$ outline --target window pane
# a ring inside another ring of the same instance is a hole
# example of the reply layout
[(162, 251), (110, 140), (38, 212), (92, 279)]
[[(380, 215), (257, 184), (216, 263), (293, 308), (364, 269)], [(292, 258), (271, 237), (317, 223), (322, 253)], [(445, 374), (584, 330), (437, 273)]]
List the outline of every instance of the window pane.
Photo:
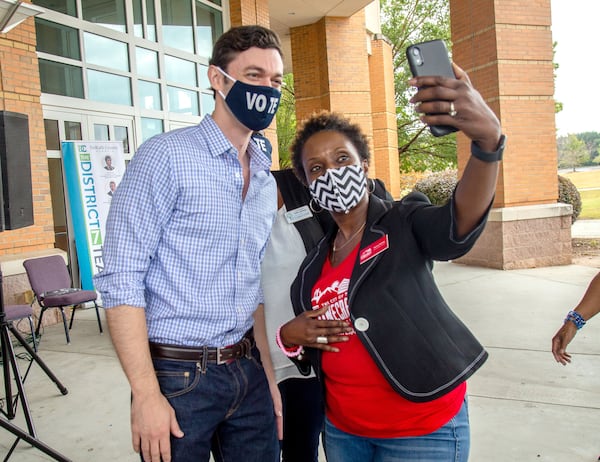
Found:
[(129, 143), (128, 128), (125, 126), (114, 126), (115, 140), (124, 142), (123, 143), (123, 151), (124, 153), (128, 153), (130, 152), (129, 147)]
[[(133, 0), (134, 34), (137, 37), (143, 37), (149, 40), (156, 41), (156, 25), (154, 5), (153, 0)], [(143, 20), (144, 16), (144, 12), (143, 8), (144, 2), (146, 7), (146, 33), (144, 37), (144, 24)]]
[(90, 100), (132, 106), (130, 78), (116, 75), (87, 69), (88, 91)]
[(84, 98), (82, 72), (81, 68), (65, 64), (39, 59), (39, 64), (41, 88), (43, 93), (47, 93), (73, 97)]
[(44, 123), (46, 143), (46, 150), (60, 150), (60, 139), (58, 125), (58, 120), (44, 119)]
[(76, 4), (76, 0), (33, 0), (32, 4), (33, 3), (40, 6), (65, 14), (76, 17), (77, 15)]
[(129, 62), (127, 46), (125, 43), (110, 39), (97, 35), (86, 32), (84, 34), (84, 42), (85, 58), (87, 63), (112, 68), (123, 71), (129, 71)]
[(81, 122), (64, 121), (65, 131), (65, 140), (82, 140)]
[(134, 35), (137, 37), (143, 37), (143, 19), (142, 0), (132, 0), (133, 13)]
[(196, 2), (196, 19), (197, 23), (196, 32), (196, 51), (199, 56), (209, 58), (211, 54), (213, 46), (217, 39), (223, 32), (223, 26), (222, 13), (198, 2)]
[(82, 6), (83, 19), (109, 28), (121, 32), (126, 32), (126, 24), (124, 0), (81, 0)]
[(161, 3), (163, 30), (163, 41), (164, 45), (190, 52), (194, 52), (192, 26), (192, 15), (191, 0), (172, 0), (170, 1), (162, 1)]
[(163, 121), (159, 119), (145, 118), (141, 118), (142, 142), (143, 142), (155, 135), (163, 133), (164, 129), (163, 125)]
[(220, 6), (222, 5), (221, 0), (208, 0), (208, 1), (217, 5)]
[(94, 140), (99, 141), (109, 141), (109, 127), (108, 125), (100, 124), (95, 124), (93, 125), (94, 129)]
[(212, 94), (201, 93), (202, 115), (210, 114), (214, 111), (215, 103), (214, 98)]
[(147, 24), (146, 35), (146, 39), (156, 41), (156, 16), (154, 4), (154, 0), (146, 0), (146, 18)]
[(136, 47), (136, 65), (137, 73), (141, 76), (156, 78), (160, 77), (159, 76), (158, 67), (158, 56), (157, 52), (143, 48)]
[(181, 59), (166, 55), (165, 56), (165, 73), (168, 81), (190, 86), (197, 86), (196, 71), (196, 67), (195, 63)]
[(198, 94), (195, 92), (175, 87), (167, 86), (168, 108), (169, 112), (192, 115), (199, 115), (198, 104)]
[(35, 18), (35, 22), (37, 42), (36, 50), (42, 52), (77, 60), (81, 59), (79, 39), (77, 29), (44, 20), (40, 18)]
[(161, 99), (160, 84), (140, 80), (138, 83), (138, 88), (140, 104), (143, 109), (147, 109), (160, 110), (162, 109)]
[(211, 88), (210, 82), (208, 78), (207, 71), (208, 73), (208, 66), (207, 66), (200, 64), (199, 67), (199, 72), (200, 88), (203, 89), (207, 89)]

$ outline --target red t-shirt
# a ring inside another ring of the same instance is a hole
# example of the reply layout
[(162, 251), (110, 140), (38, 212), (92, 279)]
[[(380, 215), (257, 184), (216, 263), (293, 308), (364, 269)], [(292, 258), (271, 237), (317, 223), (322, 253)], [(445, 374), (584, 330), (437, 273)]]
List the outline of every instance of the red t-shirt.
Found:
[[(329, 352), (322, 352), (322, 366), (326, 387), (326, 410), (328, 419), (338, 428), (348, 433), (365, 437), (388, 438), (425, 435), (431, 433), (447, 423), (459, 410), (462, 405), (466, 391), (466, 382), (440, 398), (426, 403), (416, 403), (406, 400), (394, 390), (384, 377), (354, 331), (348, 334), (351, 340), (335, 344), (341, 350), (337, 353)], [(332, 267), (328, 259), (325, 263), (320, 277), (313, 288), (312, 297), (312, 309), (319, 309), (325, 304), (329, 304), (330, 308), (322, 318), (327, 319), (344, 319), (350, 324), (348, 302), (348, 286), (353, 266), (356, 260), (358, 244), (351, 254), (336, 267)]]

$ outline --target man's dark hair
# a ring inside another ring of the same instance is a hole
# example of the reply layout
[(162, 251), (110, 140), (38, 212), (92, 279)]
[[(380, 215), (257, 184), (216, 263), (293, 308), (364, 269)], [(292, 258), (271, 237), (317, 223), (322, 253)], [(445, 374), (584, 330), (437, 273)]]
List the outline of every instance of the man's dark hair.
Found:
[(351, 123), (350, 120), (337, 113), (325, 111), (321, 111), (312, 115), (304, 121), (293, 142), (290, 148), (291, 156), (292, 166), (297, 176), (302, 183), (306, 185), (306, 174), (302, 162), (302, 151), (307, 140), (312, 136), (323, 131), (335, 131), (345, 136), (353, 145), (356, 149), (361, 160), (370, 163), (370, 153), (368, 141), (366, 137), (363, 133), (359, 125)]
[(209, 64), (217, 66), (226, 71), (228, 65), (236, 56), (236, 55), (253, 47), (264, 49), (276, 49), (283, 58), (280, 40), (276, 33), (271, 30), (261, 26), (255, 25), (246, 25), (232, 28), (219, 37), (214, 46), (212, 56), (209, 61)]

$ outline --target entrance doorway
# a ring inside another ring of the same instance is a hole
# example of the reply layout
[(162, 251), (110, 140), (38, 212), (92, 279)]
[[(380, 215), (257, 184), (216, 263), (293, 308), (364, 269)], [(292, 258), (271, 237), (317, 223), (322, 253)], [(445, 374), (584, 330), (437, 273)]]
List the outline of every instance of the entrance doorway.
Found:
[(55, 242), (55, 247), (59, 248), (67, 253), (73, 281), (76, 286), (80, 284), (74, 235), (68, 211), (70, 210), (62, 162), (61, 141), (122, 141), (126, 163), (132, 158), (135, 142), (133, 117), (116, 116), (107, 117), (94, 114), (86, 114), (62, 111), (44, 110), (44, 119), (51, 199), (54, 224)]

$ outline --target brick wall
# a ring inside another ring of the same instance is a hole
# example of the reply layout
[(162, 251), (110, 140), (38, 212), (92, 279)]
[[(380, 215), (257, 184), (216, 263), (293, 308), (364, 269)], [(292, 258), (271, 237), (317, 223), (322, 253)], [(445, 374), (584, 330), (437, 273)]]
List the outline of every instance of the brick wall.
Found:
[(0, 110), (11, 111), (28, 115), (31, 164), (31, 172), (22, 172), (23, 176), (31, 173), (34, 213), (34, 225), (20, 229), (0, 233), (0, 255), (11, 255), (53, 248), (54, 244), (54, 230), (51, 203), (42, 108), (40, 102), (40, 86), (37, 56), (35, 52), (36, 43), (34, 21), (30, 18), (5, 34), (0, 34)]
[[(495, 202), (496, 207), (536, 204), (555, 203), (557, 199), (557, 159), (555, 135), (554, 102), (550, 0), (541, 0), (534, 2), (481, 0), (477, 2), (462, 0), (450, 0), (454, 60), (469, 73), (471, 80), (502, 121), (503, 128), (509, 139), (505, 154)], [(469, 141), (459, 135), (459, 169), (463, 169), (469, 156)]]
[(313, 24), (290, 29), (296, 100), (296, 120), (301, 121), (314, 112), (323, 109), (339, 112), (350, 118), (353, 122), (359, 124), (372, 144), (373, 134), (373, 122), (371, 114), (371, 94), (364, 10), (348, 18), (325, 17)]
[(398, 143), (395, 104), (394, 73), (392, 50), (391, 44), (382, 37), (376, 37), (371, 43), (371, 54), (369, 58), (372, 121), (373, 127), (373, 158), (372, 165), (376, 166), (369, 173), (372, 178), (376, 176), (384, 181), (389, 192), (395, 197), (399, 197), (401, 193), (400, 188), (400, 178), (398, 152)]

